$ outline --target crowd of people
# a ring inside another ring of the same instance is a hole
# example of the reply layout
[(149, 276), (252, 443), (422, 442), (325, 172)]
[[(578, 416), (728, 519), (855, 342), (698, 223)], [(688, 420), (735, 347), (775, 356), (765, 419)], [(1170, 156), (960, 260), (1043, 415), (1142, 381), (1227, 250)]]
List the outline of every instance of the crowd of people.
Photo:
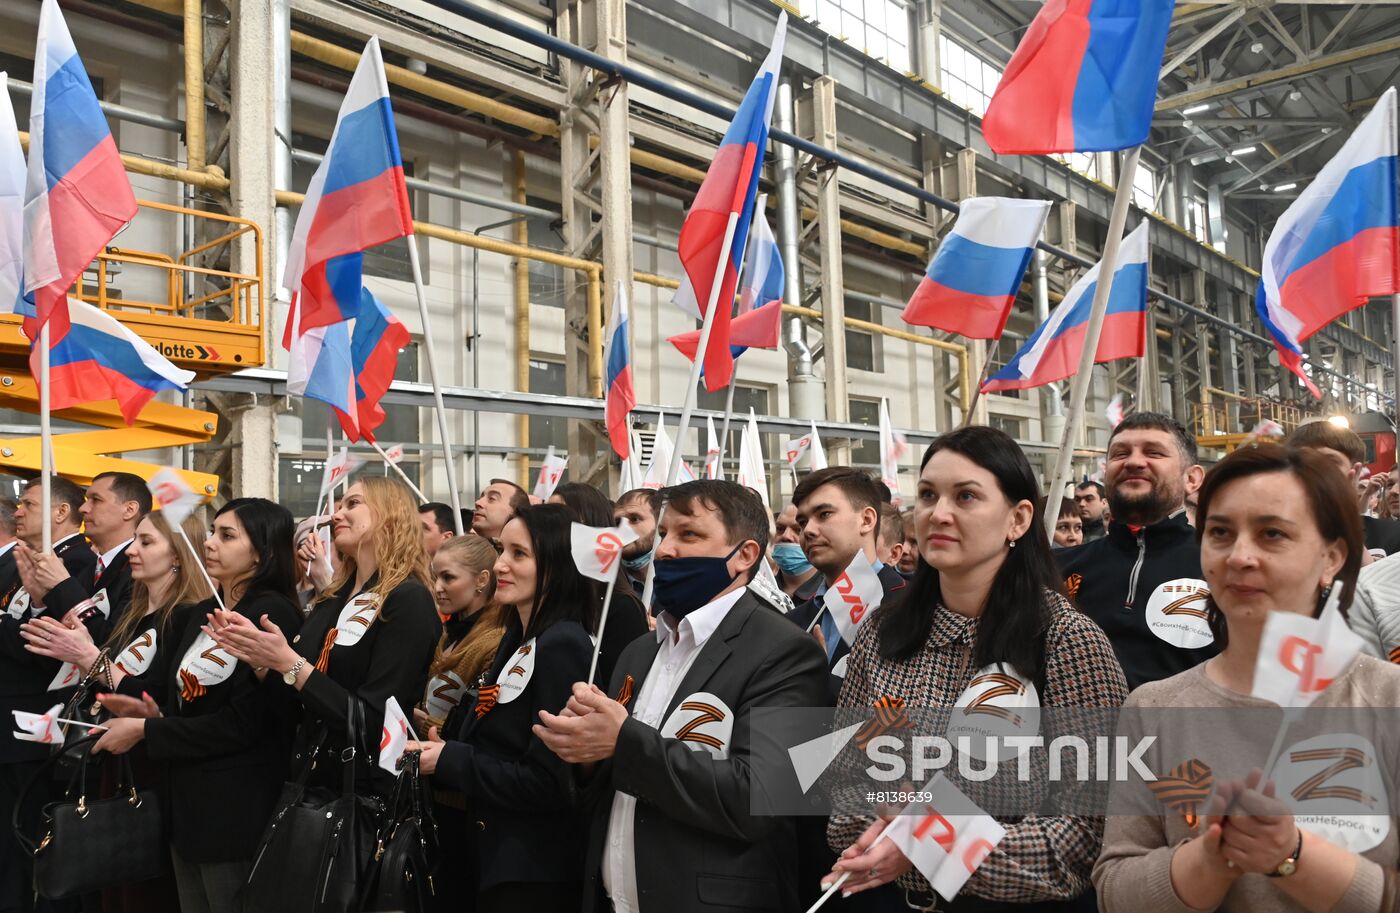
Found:
[[(79, 897), (35, 896), (33, 852), (10, 836), (0, 841), (0, 911), (240, 913), (262, 909), (249, 898), (259, 849), (289, 782), (387, 799), (397, 778), (373, 762), (390, 698), (412, 715), (408, 748), (430, 794), (436, 842), (428, 909), (446, 911), (803, 911), (844, 875), (826, 910), (1389, 911), (1400, 909), (1400, 838), (1392, 825), (1374, 846), (1352, 847), (1298, 823), (1263, 771), (1215, 784), (1213, 813), (1100, 816), (1059, 810), (999, 819), (1006, 832), (950, 904), (940, 899), (876, 814), (766, 814), (755, 759), (772, 734), (751, 723), (759, 708), (951, 707), (988, 672), (1034, 693), (1042, 708), (1249, 707), (1262, 629), (1271, 611), (1317, 617), (1330, 594), (1367, 646), (1321, 693), (1323, 707), (1400, 707), (1400, 493), (1400, 475), (1364, 478), (1360, 438), (1326, 421), (1300, 426), (1286, 442), (1246, 445), (1206, 471), (1191, 435), (1169, 415), (1136, 413), (1112, 430), (1101, 479), (1046, 497), (1024, 452), (1003, 432), (973, 425), (940, 436), (923, 453), (912, 505), (901, 511), (888, 488), (865, 471), (840, 465), (808, 473), (774, 514), (748, 488), (709, 479), (608, 497), (590, 484), (562, 483), (544, 504), (507, 479), (491, 480), (459, 527), (447, 504), (420, 504), (399, 481), (366, 473), (352, 480), (328, 517), (297, 518), (272, 500), (242, 497), (175, 527), (153, 508), (146, 482), (126, 472), (103, 472), (85, 489), (56, 477), (45, 517), (37, 479), (0, 505), (0, 711), (42, 714), (57, 703), (91, 721), (94, 758), (130, 758), (136, 785), (162, 795), (169, 873)], [(0, 814), (23, 830), (66, 790), (43, 743), (0, 737)], [(570, 527), (625, 524), (634, 532), (612, 589), (575, 565)], [(879, 606), (851, 633), (828, 608), (827, 592), (865, 563), (880, 587)], [(1165, 594), (1196, 600), (1201, 608), (1160, 623)]]

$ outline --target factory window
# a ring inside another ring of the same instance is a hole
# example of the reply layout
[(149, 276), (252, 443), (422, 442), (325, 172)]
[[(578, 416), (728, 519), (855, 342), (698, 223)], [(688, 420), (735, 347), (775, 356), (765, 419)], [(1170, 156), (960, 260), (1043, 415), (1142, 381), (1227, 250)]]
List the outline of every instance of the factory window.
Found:
[[(553, 445), (560, 454), (568, 451), (568, 424), (566, 418), (530, 413), (529, 421), (530, 445), (532, 449), (542, 449)], [(565, 362), (532, 357), (529, 362), (530, 390), (531, 394), (544, 394), (562, 397), (566, 392)]]
[[(850, 397), (849, 402), (850, 422), (878, 428), (879, 418), (880, 400)], [(853, 465), (879, 467), (880, 457), (878, 436), (868, 438), (856, 438), (852, 440), (851, 459)]]
[(980, 117), (984, 115), (1003, 72), (968, 48), (944, 34), (939, 36), (941, 61), (941, 86), (944, 92), (951, 100)]
[[(560, 266), (534, 260), (524, 261), (529, 277), (529, 297), (532, 304), (563, 309), (566, 304), (568, 284), (573, 279), (583, 280), (582, 276)], [(558, 217), (527, 217), (528, 243), (533, 248), (557, 252), (564, 251), (564, 241), (560, 231), (562, 224)], [(545, 200), (527, 197), (527, 204), (542, 209), (556, 209), (557, 205)], [(495, 233), (497, 237), (507, 236), (514, 240), (513, 232), (507, 228)]]
[(1196, 239), (1202, 243), (1209, 243), (1209, 234), (1206, 199), (1198, 196), (1191, 201), (1191, 230)]
[(1073, 170), (1094, 179), (1099, 179), (1098, 156), (1092, 153), (1071, 152), (1071, 153), (1057, 153), (1053, 157), (1067, 165)]
[(1156, 171), (1145, 163), (1139, 163), (1134, 176), (1133, 187), (1133, 202), (1140, 208), (1149, 212), (1156, 211), (1157, 176)]
[(799, 12), (825, 31), (860, 49), (866, 54), (901, 72), (908, 72), (910, 68), (910, 29), (909, 10), (901, 0), (799, 0)]
[[(848, 327), (845, 331), (846, 345), (846, 364), (848, 368), (870, 371), (881, 371), (879, 342), (875, 334), (862, 330), (852, 329)], [(868, 302), (847, 298), (845, 302), (845, 312), (847, 317), (871, 322), (878, 322), (878, 316), (875, 312), (875, 306)]]

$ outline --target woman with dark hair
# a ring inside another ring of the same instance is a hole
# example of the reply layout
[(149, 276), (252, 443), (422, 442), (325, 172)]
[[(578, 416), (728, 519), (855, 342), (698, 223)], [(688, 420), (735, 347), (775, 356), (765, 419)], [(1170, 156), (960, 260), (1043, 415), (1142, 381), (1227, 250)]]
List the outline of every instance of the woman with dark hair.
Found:
[[(899, 701), (911, 708), (952, 707), (995, 675), (1000, 682), (1014, 682), (1019, 706), (1118, 707), (1128, 693), (1125, 679), (1104, 633), (1063, 598), (1051, 556), (1035, 477), (1023, 453), (1010, 436), (989, 427), (971, 426), (938, 437), (923, 454), (914, 511), (919, 557), (912, 581), (893, 603), (881, 606), (857, 632), (838, 706), (863, 709)], [(1084, 893), (1100, 845), (1101, 819), (1052, 812), (1003, 821), (1007, 834), (965, 884), (961, 894), (1001, 903), (1068, 901)], [(877, 840), (885, 824), (872, 818), (834, 815), (828, 825), (828, 842), (841, 855), (826, 883), (849, 871), (845, 892), (860, 892), (897, 879), (912, 901), (931, 903), (930, 886), (891, 840)]]
[[(431, 583), (415, 498), (404, 484), (388, 477), (366, 476), (351, 483), (331, 520), (333, 544), (343, 558), (331, 585), (317, 597), (298, 637), (289, 644), (267, 619), (259, 624), (237, 616), (214, 618), (209, 630), (232, 655), (271, 672), (297, 691), (305, 712), (298, 734), (294, 764), (315, 763), (309, 783), (336, 789), (343, 781), (343, 764), (351, 762), (364, 790), (387, 794), (394, 778), (366, 756), (382, 730), (386, 700), (392, 696), (407, 714), (420, 700), (442, 626), (430, 591)], [(364, 726), (360, 745), (349, 744), (348, 697), (360, 701)], [(315, 761), (309, 756), (321, 742)]]
[(541, 710), (557, 713), (568, 703), (574, 683), (585, 680), (594, 646), (588, 633), (597, 623), (598, 603), (592, 588), (573, 563), (570, 545), (570, 512), (561, 505), (546, 504), (521, 508), (501, 531), (502, 552), (495, 565), (498, 601), (514, 610), (486, 681), (472, 706), (460, 708), (450, 716), (445, 728), (449, 741), (440, 741), (435, 727), (421, 747), (420, 770), (434, 774), (438, 787), (459, 790), (476, 821), (469, 853), (476, 885), (476, 913), (530, 910), (566, 911), (579, 909), (586, 833), (585, 818), (575, 810), (576, 797), (570, 769), (531, 732)]
[[(598, 666), (594, 682), (604, 688), (610, 680), (614, 666), (623, 649), (638, 637), (649, 632), (648, 615), (625, 573), (619, 573), (601, 639)], [(612, 502), (597, 489), (584, 483), (568, 482), (559, 485), (549, 499), (549, 503), (562, 505), (570, 510), (574, 521), (593, 527), (615, 527)], [(607, 588), (603, 582), (588, 578), (587, 582), (596, 594), (597, 604), (601, 606)], [(598, 631), (590, 629), (591, 634), (597, 635)]]
[[(286, 779), (293, 713), (284, 692), (265, 686), (253, 667), (219, 646), (203, 629), (204, 620), (217, 604), (210, 598), (184, 615), (165, 680), (167, 695), (159, 706), (147, 694), (140, 699), (114, 694), (99, 698), (119, 718), (111, 720), (94, 749), (123, 753), (142, 741), (151, 760), (167, 763), (172, 860), (182, 911), (200, 913), (220, 913), (242, 909), (238, 898), (251, 867), (254, 851)], [(282, 506), (264, 499), (242, 498), (229, 501), (214, 517), (213, 529), (205, 543), (206, 567), (218, 587), (229, 617), (265, 619), (294, 636), (302, 622), (293, 593), (292, 515)]]
[[(1220, 804), (1191, 819), (1169, 809), (1163, 815), (1110, 816), (1094, 881), (1104, 908), (1143, 911), (1195, 909), (1230, 911), (1297, 910), (1369, 913), (1396, 909), (1400, 841), (1382, 777), (1357, 779), (1361, 789), (1334, 789), (1324, 814), (1295, 819), (1289, 805), (1275, 799), (1274, 778), (1295, 760), (1285, 746), (1273, 770), (1229, 771), (1227, 763), (1251, 755), (1237, 747), (1210, 759)], [(1176, 676), (1139, 687), (1128, 700), (1127, 708), (1276, 708), (1272, 703), (1251, 696), (1263, 628), (1272, 611), (1318, 618), (1334, 590), (1343, 617), (1351, 604), (1364, 549), (1363, 530), (1350, 486), (1329, 460), (1312, 449), (1264, 444), (1235, 451), (1207, 474), (1199, 492), (1197, 533), (1203, 573), (1210, 589), (1206, 616), (1221, 650), (1218, 655)], [(1313, 699), (1312, 707), (1400, 707), (1400, 669), (1360, 653)], [(1394, 760), (1354, 747), (1358, 755), (1347, 769), (1393, 770)]]

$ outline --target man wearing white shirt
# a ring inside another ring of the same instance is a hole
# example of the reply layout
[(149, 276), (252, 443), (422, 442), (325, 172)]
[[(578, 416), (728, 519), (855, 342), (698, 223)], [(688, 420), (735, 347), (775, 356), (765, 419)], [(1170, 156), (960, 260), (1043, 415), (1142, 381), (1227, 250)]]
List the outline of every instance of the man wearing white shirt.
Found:
[(813, 639), (765, 606), (747, 588), (768, 543), (768, 517), (758, 496), (734, 483), (702, 479), (668, 489), (655, 560), (656, 633), (633, 642), (618, 659), (608, 694), (580, 682), (562, 714), (543, 713), (535, 732), (561, 759), (582, 765), (585, 798), (595, 803), (585, 873), (584, 911), (800, 910), (794, 819), (754, 813), (755, 769), (786, 751), (769, 733), (756, 731), (749, 718), (754, 708), (819, 707), (825, 704), (826, 659)]

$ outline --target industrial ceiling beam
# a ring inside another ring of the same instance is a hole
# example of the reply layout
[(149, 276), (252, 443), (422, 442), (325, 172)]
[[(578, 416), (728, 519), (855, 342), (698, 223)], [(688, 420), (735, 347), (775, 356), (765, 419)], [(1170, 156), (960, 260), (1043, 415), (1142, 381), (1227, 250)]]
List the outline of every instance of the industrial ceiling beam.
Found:
[(1211, 26), (1196, 36), (1161, 68), (1159, 79), (1173, 72), (1212, 40), (1245, 15), (1249, 11), (1247, 7), (1241, 6), (1230, 11)]
[(1158, 112), (1174, 110), (1237, 93), (1295, 79), (1370, 58), (1400, 51), (1400, 38), (1393, 38), (1326, 55), (1304, 62), (1261, 73), (1252, 74), (1212, 85), (1188, 90), (1159, 100), (1154, 108)]

